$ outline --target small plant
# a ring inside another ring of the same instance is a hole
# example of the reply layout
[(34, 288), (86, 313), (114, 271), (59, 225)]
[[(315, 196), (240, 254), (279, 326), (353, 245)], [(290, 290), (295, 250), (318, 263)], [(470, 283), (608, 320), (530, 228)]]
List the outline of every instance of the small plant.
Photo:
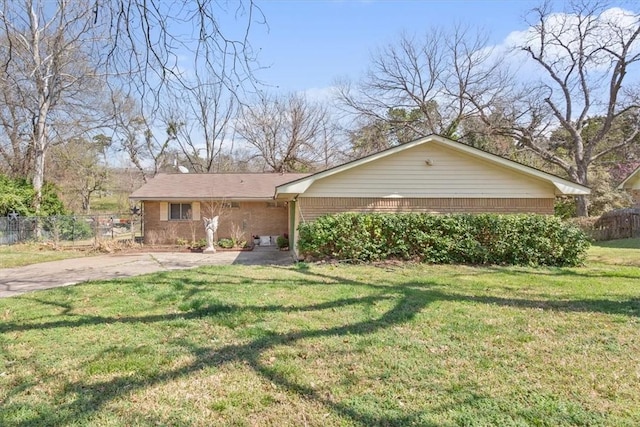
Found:
[(202, 249), (206, 247), (207, 246), (207, 242), (205, 238), (200, 239), (195, 241), (192, 241), (191, 246), (192, 249)]
[(188, 242), (187, 240), (182, 238), (178, 238), (176, 241), (176, 244), (179, 246), (187, 246)]
[(178, 232), (176, 224), (171, 223), (166, 226), (161, 232), (160, 237), (160, 241), (164, 244), (170, 243), (176, 241), (178, 237)]
[(280, 249), (284, 249), (289, 247), (289, 241), (287, 237), (286, 236), (278, 236), (276, 239), (276, 246)]
[(146, 238), (149, 244), (151, 245), (155, 245), (159, 243), (160, 239), (160, 235), (158, 231), (154, 230), (150, 230), (146, 232)]
[(231, 225), (231, 239), (233, 242), (233, 246), (231, 247), (240, 246), (240, 242), (246, 241), (245, 237), (245, 233), (240, 226), (233, 223)]
[(234, 242), (232, 239), (228, 238), (223, 238), (218, 241), (218, 246), (222, 248), (229, 249), (234, 247)]

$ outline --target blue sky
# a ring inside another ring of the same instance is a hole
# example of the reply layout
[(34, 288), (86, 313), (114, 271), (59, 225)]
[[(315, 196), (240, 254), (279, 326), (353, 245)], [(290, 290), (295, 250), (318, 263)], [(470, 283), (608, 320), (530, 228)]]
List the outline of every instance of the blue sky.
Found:
[(256, 73), (258, 77), (277, 91), (307, 91), (311, 89), (321, 89), (331, 86), (337, 77), (347, 77), (356, 80), (367, 68), (371, 51), (377, 47), (395, 41), (403, 30), (411, 34), (424, 34), (428, 28), (437, 27), (449, 28), (458, 23), (483, 28), (488, 32), (492, 43), (500, 44), (511, 31), (524, 30), (527, 26), (523, 18), (529, 10), (541, 2), (525, 0), (327, 0), (258, 0), (258, 4), (266, 17), (269, 29), (259, 28), (252, 39), (253, 48), (260, 49), (260, 64), (271, 68)]

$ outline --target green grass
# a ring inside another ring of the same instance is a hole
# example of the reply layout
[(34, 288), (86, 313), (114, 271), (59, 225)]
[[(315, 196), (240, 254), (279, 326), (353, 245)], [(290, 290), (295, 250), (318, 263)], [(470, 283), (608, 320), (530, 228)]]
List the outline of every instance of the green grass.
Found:
[(49, 245), (31, 244), (17, 244), (13, 245), (0, 245), (0, 268), (7, 268), (23, 266), (38, 263), (87, 256), (90, 252), (70, 249), (55, 249)]
[(129, 426), (134, 425), (187, 425), (370, 426), (445, 425), (631, 426), (640, 424), (640, 267), (608, 264), (604, 258), (580, 268), (469, 267), (384, 264), (380, 266), (306, 265), (287, 267), (225, 266), (155, 274), (131, 279), (90, 283), (0, 300), (0, 426), (65, 425)]
[(593, 246), (605, 248), (630, 249), (640, 249), (640, 238), (627, 238), (629, 239), (611, 240), (612, 241), (595, 242)]
[(106, 196), (96, 197), (91, 197), (91, 210), (93, 214), (108, 213), (129, 212), (129, 207), (128, 194), (124, 193), (122, 194), (114, 194)]
[(633, 239), (624, 239), (601, 242), (595, 242), (588, 252), (588, 259), (592, 262), (604, 262), (610, 264), (629, 265), (640, 266), (640, 237)]

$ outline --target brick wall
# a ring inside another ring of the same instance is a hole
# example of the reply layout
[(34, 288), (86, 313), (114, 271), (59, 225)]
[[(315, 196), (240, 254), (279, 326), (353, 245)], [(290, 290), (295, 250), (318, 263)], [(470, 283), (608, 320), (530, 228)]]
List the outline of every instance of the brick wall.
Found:
[(510, 199), (488, 198), (404, 198), (400, 199), (388, 198), (307, 198), (299, 197), (298, 203), (302, 221), (310, 221), (324, 214), (344, 212), (376, 212), (397, 213), (402, 212), (447, 213), (523, 213), (554, 214), (554, 199), (548, 198), (530, 198)]
[[(216, 239), (232, 237), (232, 233), (244, 233), (243, 240), (251, 240), (252, 235), (281, 235), (288, 231), (288, 221), (287, 208), (283, 206), (275, 207), (268, 207), (266, 202), (238, 202), (239, 207), (231, 207), (215, 210), (220, 216)], [(153, 240), (158, 243), (173, 244), (178, 237), (190, 241), (194, 236), (196, 240), (206, 238), (202, 220), (195, 221), (189, 220), (174, 220), (160, 221), (160, 202), (145, 201), (144, 206), (144, 243), (151, 244)], [(211, 216), (211, 210), (206, 208), (210, 202), (201, 202), (201, 216)]]

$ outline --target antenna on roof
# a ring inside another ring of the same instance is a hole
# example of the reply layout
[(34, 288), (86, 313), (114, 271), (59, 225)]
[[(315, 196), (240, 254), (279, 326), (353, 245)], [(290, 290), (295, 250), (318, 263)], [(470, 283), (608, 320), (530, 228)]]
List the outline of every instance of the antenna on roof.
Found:
[(179, 167), (178, 165), (178, 170), (182, 173), (189, 173), (189, 170), (185, 167), (181, 165)]

